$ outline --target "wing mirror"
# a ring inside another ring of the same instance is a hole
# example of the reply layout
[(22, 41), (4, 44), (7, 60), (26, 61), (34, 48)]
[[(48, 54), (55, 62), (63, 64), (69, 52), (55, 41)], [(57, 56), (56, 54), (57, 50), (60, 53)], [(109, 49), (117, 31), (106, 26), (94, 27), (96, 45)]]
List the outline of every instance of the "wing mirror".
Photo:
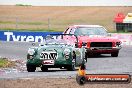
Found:
[(78, 48), (78, 45), (76, 41), (75, 44), (75, 48)]
[(109, 32), (108, 35), (109, 36), (111, 37), (112, 36)]
[(35, 46), (35, 43), (32, 43), (32, 46)]
[(86, 42), (82, 42), (82, 46), (86, 46), (88, 44)]

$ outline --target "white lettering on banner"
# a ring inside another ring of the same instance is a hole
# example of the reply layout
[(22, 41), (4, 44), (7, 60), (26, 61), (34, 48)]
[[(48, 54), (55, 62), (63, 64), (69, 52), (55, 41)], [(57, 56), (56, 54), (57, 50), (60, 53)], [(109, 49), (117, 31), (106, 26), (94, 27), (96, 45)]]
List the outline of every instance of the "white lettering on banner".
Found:
[(13, 35), (13, 32), (4, 32), (4, 35), (8, 36), (7, 37), (7, 41), (10, 41), (10, 36)]
[(25, 38), (26, 40), (26, 36), (21, 36), (21, 40), (23, 43)]
[(43, 40), (44, 40), (42, 36), (36, 36), (35, 38), (35, 42), (38, 42), (39, 40), (43, 42)]
[(13, 40), (15, 41), (19, 41), (20, 37), (21, 36), (18, 36), (12, 35)]
[(21, 36), (19, 35), (17, 36), (12, 33), (14, 32), (4, 32), (4, 34), (7, 38), (6, 42), (7, 41), (11, 41), (12, 38), (12, 41), (18, 41), (25, 42), (23, 41), (28, 42), (40, 42), (38, 41), (43, 42), (44, 40), (43, 36), (34, 36), (36, 37), (32, 36), (28, 36), (24, 35), (26, 36)]
[(26, 42), (33, 42), (34, 41), (34, 37), (32, 36), (28, 36), (26, 40)]

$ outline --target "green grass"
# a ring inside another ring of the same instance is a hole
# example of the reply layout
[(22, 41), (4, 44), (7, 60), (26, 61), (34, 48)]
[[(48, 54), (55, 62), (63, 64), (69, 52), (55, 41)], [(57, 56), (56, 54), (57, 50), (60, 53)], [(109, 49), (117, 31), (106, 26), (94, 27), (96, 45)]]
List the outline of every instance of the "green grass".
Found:
[[(62, 32), (66, 29), (64, 28), (65, 26), (66, 28), (67, 24), (72, 24), (76, 22), (76, 24), (82, 23), (86, 23), (85, 22), (84, 20), (64, 20), (60, 21), (52, 20), (50, 26), (51, 26), (49, 30), (48, 27), (48, 22), (46, 21), (42, 21), (38, 22), (40, 21), (36, 22), (19, 22), (16, 24), (17, 23), (14, 21), (0, 21), (0, 24), (3, 25), (4, 28), (1, 28), (0, 30), (11, 31), (35, 31), (36, 32), (37, 31), (56, 32), (56, 31), (59, 32), (57, 31)], [(107, 28), (108, 32), (113, 33), (131, 33), (126, 31), (121, 31), (117, 32), (117, 31), (111, 28), (112, 29), (108, 29)], [(15, 27), (13, 28), (12, 28), (8, 26), (12, 26), (11, 25)], [(97, 22), (92, 22), (95, 23)], [(17, 25), (17, 29), (16, 26), (16, 25)]]
[(8, 64), (8, 60), (3, 58), (0, 58), (0, 68), (4, 67)]
[(125, 30), (120, 31), (122, 30), (118, 31), (114, 30), (116, 31), (109, 31), (112, 33), (124, 33), (124, 34), (128, 33), (132, 33), (132, 32), (124, 31)]
[[(45, 22), (18, 22), (17, 24), (26, 25), (47, 25), (49, 23)], [(16, 24), (16, 23), (17, 22), (9, 21), (0, 21), (0, 24)]]
[(10, 61), (6, 58), (0, 58), (0, 68), (12, 67), (15, 66), (15, 62), (11, 61)]
[(59, 29), (43, 29), (39, 28), (33, 29), (22, 29), (10, 28), (4, 28), (0, 29), (0, 30), (9, 31), (24, 31), (22, 32), (26, 31), (29, 32), (27, 31), (40, 32), (63, 32), (63, 30)]
[(28, 25), (44, 25), (48, 23), (36, 22), (20, 22), (17, 24)]
[(16, 22), (8, 21), (0, 21), (0, 24), (14, 24)]
[(31, 6), (33, 5), (21, 4), (16, 4), (16, 6)]

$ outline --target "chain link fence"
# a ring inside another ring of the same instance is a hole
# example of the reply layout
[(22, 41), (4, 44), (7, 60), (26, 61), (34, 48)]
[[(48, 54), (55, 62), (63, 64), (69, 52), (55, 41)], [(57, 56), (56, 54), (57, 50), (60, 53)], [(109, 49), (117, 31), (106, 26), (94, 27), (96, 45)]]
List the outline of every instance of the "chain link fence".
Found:
[(31, 31), (29, 30), (38, 31), (64, 31), (68, 26), (76, 24), (86, 24), (93, 25), (91, 24), (101, 25), (105, 27), (109, 32), (116, 31), (116, 27), (114, 21), (113, 23), (112, 18), (111, 20), (93, 19), (83, 19), (79, 18), (75, 19), (76, 18), (71, 18), (65, 19), (65, 17), (63, 18), (55, 17), (57, 18), (38, 18), (40, 17), (35, 18), (31, 18), (27, 17), (28, 18), (23, 17), (19, 18), (21, 17), (2, 17), (1, 15), (0, 20), (0, 30), (5, 29), (9, 31), (12, 30), (23, 30), (23, 31), (27, 30)]

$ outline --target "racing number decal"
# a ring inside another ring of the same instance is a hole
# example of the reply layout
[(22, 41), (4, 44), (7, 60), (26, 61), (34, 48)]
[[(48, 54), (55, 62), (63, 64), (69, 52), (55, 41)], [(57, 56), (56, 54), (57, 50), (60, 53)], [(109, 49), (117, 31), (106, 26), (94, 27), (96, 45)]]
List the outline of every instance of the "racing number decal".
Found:
[(41, 53), (40, 56), (40, 58), (47, 59), (48, 59), (48, 54), (46, 53)]
[(40, 54), (40, 58), (43, 59), (57, 59), (57, 53), (55, 52), (43, 52)]

